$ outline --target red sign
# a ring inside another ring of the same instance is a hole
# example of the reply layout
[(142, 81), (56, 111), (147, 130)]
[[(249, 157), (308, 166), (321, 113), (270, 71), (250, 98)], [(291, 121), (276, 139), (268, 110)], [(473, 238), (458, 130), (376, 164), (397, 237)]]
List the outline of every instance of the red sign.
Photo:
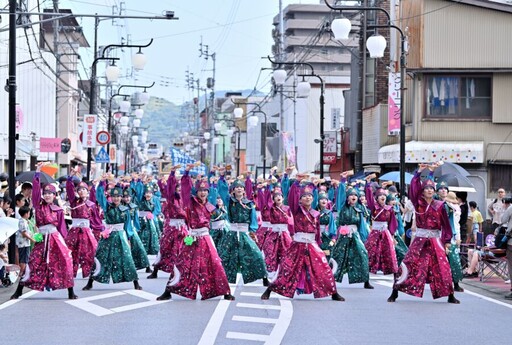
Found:
[(60, 152), (61, 150), (61, 143), (62, 139), (58, 138), (45, 138), (41, 137), (40, 140), (40, 152)]
[(96, 136), (96, 139), (99, 145), (105, 145), (109, 143), (110, 141), (110, 134), (106, 131), (99, 131)]
[(336, 153), (324, 153), (323, 160), (323, 164), (327, 164), (332, 165), (336, 163)]

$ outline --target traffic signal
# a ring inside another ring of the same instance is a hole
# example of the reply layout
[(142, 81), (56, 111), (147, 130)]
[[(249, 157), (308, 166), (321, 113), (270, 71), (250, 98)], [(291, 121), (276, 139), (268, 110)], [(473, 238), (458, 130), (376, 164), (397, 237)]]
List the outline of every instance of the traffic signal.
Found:
[(183, 147), (184, 145), (184, 143), (182, 142), (174, 142), (173, 146), (174, 145), (176, 147)]
[(65, 154), (69, 152), (71, 148), (71, 140), (68, 138), (66, 138), (61, 141), (61, 153), (63, 153)]

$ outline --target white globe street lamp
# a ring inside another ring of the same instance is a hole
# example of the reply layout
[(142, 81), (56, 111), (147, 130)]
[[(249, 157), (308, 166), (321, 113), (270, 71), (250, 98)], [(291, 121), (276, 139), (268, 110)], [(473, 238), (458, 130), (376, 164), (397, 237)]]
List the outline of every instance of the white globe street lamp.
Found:
[(287, 75), (286, 71), (282, 69), (276, 69), (278, 70), (274, 70), (273, 75), (274, 80), (277, 86), (278, 85), (283, 85), (286, 79)]
[(331, 29), (334, 35), (335, 39), (340, 40), (345, 40), (349, 38), (349, 34), (351, 30), (351, 23), (349, 19), (345, 18), (338, 18), (334, 20), (333, 20), (331, 24)]
[(195, 138), (197, 139), (194, 139), (193, 143), (194, 141), (194, 145), (196, 145), (196, 147), (199, 143), (199, 139)]
[(139, 50), (139, 52), (138, 52), (132, 56), (132, 64), (133, 68), (137, 70), (143, 70), (147, 62), (147, 59), (145, 55)]
[(139, 108), (134, 111), (135, 118), (136, 117), (138, 119), (142, 119), (144, 114), (144, 110)]
[(147, 104), (149, 102), (150, 96), (148, 92), (146, 91), (145, 91), (141, 93), (140, 94), (139, 98), (142, 104)]
[(311, 87), (310, 83), (306, 81), (301, 81), (303, 82), (298, 83), (297, 88), (297, 97), (300, 98), (305, 98), (309, 97), (309, 92), (310, 94)]
[(129, 128), (128, 126), (124, 125), (122, 127), (121, 125), (120, 131), (121, 135), (125, 135), (128, 134)]
[(220, 140), (218, 137), (214, 137), (212, 140), (213, 145), (214, 144), (218, 144)]
[(108, 66), (105, 70), (105, 75), (108, 81), (111, 82), (115, 82), (119, 79), (120, 71), (119, 67), (112, 63), (112, 64)]
[(384, 37), (380, 35), (377, 34), (372, 36), (367, 39), (366, 45), (369, 52), (371, 58), (381, 58), (384, 56), (384, 52), (387, 45), (387, 43)]
[(211, 136), (212, 135), (208, 132), (204, 132), (203, 136), (205, 140), (209, 140)]
[(134, 119), (133, 122), (133, 126), (136, 128), (140, 127), (141, 123), (141, 120), (139, 119)]
[(255, 127), (258, 123), (258, 117), (254, 115), (251, 115), (247, 120), (248, 126), (251, 127)]
[(207, 143), (203, 143), (202, 146), (202, 148), (206, 150), (208, 148), (208, 144)]
[(119, 107), (119, 111), (122, 112), (126, 113), (129, 112), (131, 106), (131, 102), (125, 99), (124, 100), (120, 102)]
[(122, 118), (121, 116), (120, 122), (121, 126), (127, 126), (129, 121), (129, 118), (127, 116), (123, 116)]
[(214, 125), (214, 127), (215, 131), (219, 131), (221, 130), (222, 124), (218, 122), (217, 121)]
[(243, 115), (243, 108), (239, 107), (238, 107), (234, 109), (233, 114), (234, 112), (234, 117), (237, 118), (241, 118)]

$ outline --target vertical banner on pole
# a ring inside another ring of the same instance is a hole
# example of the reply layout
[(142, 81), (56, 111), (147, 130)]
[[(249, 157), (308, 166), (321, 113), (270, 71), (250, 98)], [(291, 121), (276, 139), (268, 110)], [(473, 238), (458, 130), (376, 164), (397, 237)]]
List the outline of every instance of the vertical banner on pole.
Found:
[(291, 132), (283, 132), (282, 134), (282, 138), (284, 150), (285, 152), (288, 165), (295, 165), (297, 164), (296, 160), (296, 156), (294, 138)]
[(401, 123), (400, 114), (401, 101), (400, 84), (400, 74), (395, 72), (389, 72), (388, 93), (388, 135), (398, 135), (400, 131), (400, 121)]
[(95, 115), (88, 114), (84, 115), (83, 126), (83, 148), (95, 148), (97, 140), (96, 141), (97, 129), (97, 116)]

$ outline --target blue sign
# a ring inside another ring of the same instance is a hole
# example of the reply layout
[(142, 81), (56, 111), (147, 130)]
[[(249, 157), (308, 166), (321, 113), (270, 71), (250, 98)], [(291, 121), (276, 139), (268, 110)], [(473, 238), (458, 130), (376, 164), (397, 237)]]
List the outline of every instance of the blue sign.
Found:
[(110, 158), (106, 151), (104, 147), (102, 146), (99, 151), (97, 155), (95, 157), (95, 162), (98, 163), (110, 163)]

